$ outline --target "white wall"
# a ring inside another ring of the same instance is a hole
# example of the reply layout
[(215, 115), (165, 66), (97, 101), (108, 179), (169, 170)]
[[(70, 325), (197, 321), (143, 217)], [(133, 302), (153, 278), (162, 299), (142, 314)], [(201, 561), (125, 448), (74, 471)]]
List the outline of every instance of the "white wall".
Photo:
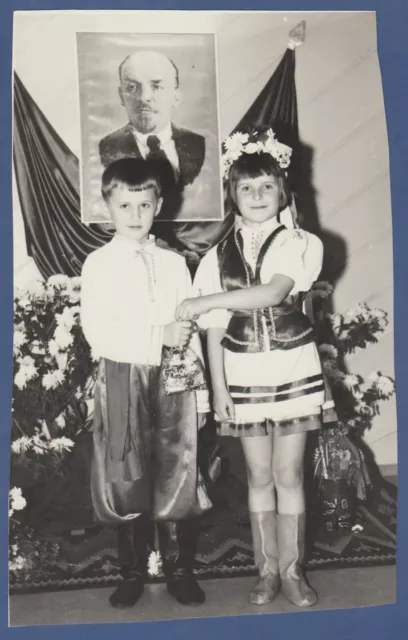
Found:
[[(314, 147), (314, 182), (320, 222), (325, 229), (342, 237), (347, 244), (348, 266), (336, 289), (335, 306), (339, 312), (360, 301), (383, 308), (389, 313), (390, 327), (380, 343), (350, 357), (350, 369), (363, 375), (380, 368), (385, 374), (393, 375), (393, 302), (392, 231), (387, 134), (380, 73), (376, 48), (375, 13), (284, 13), (226, 14), (205, 12), (188, 14), (176, 12), (149, 15), (132, 12), (100, 15), (96, 21), (93, 12), (54, 13), (50, 15), (17, 13), (14, 45), (14, 65), (23, 82), (46, 116), (73, 152), (79, 155), (80, 150), (74, 35), (75, 30), (175, 32), (218, 32), (220, 126), (223, 138), (234, 127), (268, 80), (285, 50), (289, 29), (303, 19), (307, 21), (307, 40), (296, 54), (296, 77), (300, 130), (303, 141)], [(381, 413), (367, 437), (380, 465), (397, 463), (395, 400), (383, 404)], [(22, 283), (32, 276), (33, 268), (25, 255), (23, 229), (17, 200), (14, 205), (16, 282)]]

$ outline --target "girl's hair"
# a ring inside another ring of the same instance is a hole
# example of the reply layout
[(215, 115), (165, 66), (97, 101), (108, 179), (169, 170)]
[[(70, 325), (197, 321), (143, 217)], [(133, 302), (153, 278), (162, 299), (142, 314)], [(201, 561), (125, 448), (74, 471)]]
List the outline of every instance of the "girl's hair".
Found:
[(119, 186), (124, 186), (131, 191), (140, 191), (153, 188), (158, 199), (161, 195), (162, 187), (159, 166), (154, 160), (146, 160), (142, 158), (124, 158), (115, 161), (106, 168), (102, 176), (102, 195), (105, 201), (109, 201), (113, 191)]
[(240, 215), (236, 203), (236, 191), (237, 185), (240, 180), (256, 178), (262, 175), (269, 176), (273, 176), (277, 181), (279, 189), (279, 212), (283, 210), (291, 204), (292, 197), (286, 177), (283, 171), (275, 159), (268, 153), (263, 152), (254, 154), (244, 153), (233, 163), (230, 169), (228, 178), (226, 198), (227, 210)]

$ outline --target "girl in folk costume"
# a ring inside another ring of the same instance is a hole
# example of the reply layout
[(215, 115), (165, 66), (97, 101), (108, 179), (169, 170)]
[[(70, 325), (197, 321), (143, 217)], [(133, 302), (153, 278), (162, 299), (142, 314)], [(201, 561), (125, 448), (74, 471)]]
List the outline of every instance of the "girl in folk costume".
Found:
[(226, 152), (223, 157), (227, 187), (227, 204), (236, 213), (235, 230), (221, 243), (206, 255), (199, 266), (194, 283), (198, 298), (185, 300), (178, 308), (177, 319), (198, 319), (199, 324), (208, 330), (208, 350), (216, 418), (220, 435), (240, 437), (247, 465), (249, 505), (255, 560), (260, 575), (250, 594), (251, 603), (261, 605), (272, 601), (280, 587), (291, 602), (301, 607), (314, 605), (318, 599), (302, 573), (305, 533), (305, 503), (303, 485), (303, 462), (307, 432), (320, 428), (325, 395), (321, 364), (311, 324), (304, 310), (304, 298), (322, 269), (323, 245), (316, 236), (294, 227), (289, 209), (291, 197), (284, 171), (290, 160), (291, 150), (277, 141), (270, 129), (266, 139), (253, 141), (245, 134), (238, 133), (226, 141)]

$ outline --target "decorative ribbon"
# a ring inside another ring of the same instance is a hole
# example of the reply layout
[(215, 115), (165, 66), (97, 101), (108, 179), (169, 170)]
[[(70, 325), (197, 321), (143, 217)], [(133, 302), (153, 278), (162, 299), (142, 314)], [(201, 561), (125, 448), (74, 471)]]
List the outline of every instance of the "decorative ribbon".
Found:
[[(156, 282), (155, 267), (154, 256), (145, 249), (143, 245), (141, 247), (135, 250), (135, 255), (141, 258), (146, 268), (147, 273), (148, 285), (150, 301), (153, 302), (155, 301), (155, 290)], [(149, 262), (148, 256), (151, 260)]]

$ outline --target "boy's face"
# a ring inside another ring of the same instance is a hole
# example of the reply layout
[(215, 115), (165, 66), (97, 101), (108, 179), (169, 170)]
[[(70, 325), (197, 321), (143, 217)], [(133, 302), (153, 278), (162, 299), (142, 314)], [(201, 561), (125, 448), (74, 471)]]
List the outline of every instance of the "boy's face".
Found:
[(107, 204), (118, 234), (132, 240), (135, 240), (140, 242), (147, 238), (154, 221), (155, 216), (159, 214), (162, 204), (162, 198), (158, 198), (154, 188), (148, 188), (144, 190), (138, 191), (129, 190), (125, 185), (118, 185), (112, 192)]

